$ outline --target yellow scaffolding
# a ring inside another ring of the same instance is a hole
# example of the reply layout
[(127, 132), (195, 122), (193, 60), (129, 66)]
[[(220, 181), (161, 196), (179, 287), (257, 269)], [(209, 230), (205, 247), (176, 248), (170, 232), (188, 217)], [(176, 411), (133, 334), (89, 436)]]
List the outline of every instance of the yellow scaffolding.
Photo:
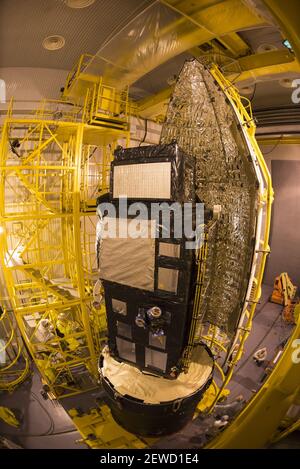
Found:
[[(58, 397), (64, 397), (92, 389), (97, 383), (97, 360), (105, 335), (106, 327), (103, 308), (97, 309), (93, 297), (93, 289), (98, 277), (95, 249), (96, 223), (96, 199), (99, 194), (107, 192), (109, 183), (109, 167), (114, 149), (120, 140), (128, 142), (128, 124), (119, 127), (100, 121), (93, 125), (87, 121), (91, 106), (86, 98), (84, 107), (70, 101), (44, 100), (35, 114), (19, 119), (13, 117), (13, 103), (9, 106), (8, 114), (3, 126), (0, 149), (1, 184), (0, 193), (0, 223), (3, 234), (0, 250), (0, 260), (12, 307), (23, 338), (48, 390)], [(102, 92), (107, 102), (107, 95), (102, 86), (97, 97), (97, 105), (101, 107)], [(114, 109), (118, 118), (117, 102)]]
[(99, 72), (103, 66), (103, 59), (87, 54), (83, 54), (73, 68), (69, 74), (66, 81), (66, 85), (62, 93), (62, 99), (66, 100), (73, 99), (78, 103), (84, 104), (84, 110), (83, 118), (86, 123), (97, 125), (101, 125), (106, 128), (113, 128), (121, 130), (128, 130), (129, 126), (129, 109), (128, 86), (118, 89), (108, 83), (104, 82), (103, 78)]

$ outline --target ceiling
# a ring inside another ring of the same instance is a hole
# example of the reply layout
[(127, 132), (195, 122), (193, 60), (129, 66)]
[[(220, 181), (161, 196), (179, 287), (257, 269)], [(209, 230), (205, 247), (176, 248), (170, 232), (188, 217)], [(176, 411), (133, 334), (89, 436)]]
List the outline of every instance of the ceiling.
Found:
[(259, 52), (259, 47), (264, 45), (268, 45), (272, 46), (277, 49), (284, 49), (283, 40), (282, 35), (278, 29), (272, 25), (267, 25), (262, 28), (258, 27), (251, 30), (241, 31), (239, 34), (247, 43), (250, 47), (252, 54)]
[[(0, 67), (38, 67), (70, 70), (82, 53), (95, 54), (101, 45), (113, 31), (118, 30), (141, 10), (154, 1), (152, 0), (97, 0), (88, 8), (75, 9), (68, 7), (63, 0), (0, 0)], [(49, 51), (43, 48), (42, 43), (45, 37), (51, 35), (62, 35), (66, 42), (62, 49), (55, 51)]]
[[(18, 67), (69, 71), (82, 53), (96, 54), (109, 39), (114, 37), (113, 50), (123, 49), (117, 33), (146, 8), (157, 2), (153, 0), (96, 0), (90, 7), (79, 9), (72, 9), (65, 4), (65, 0), (0, 0), (0, 68)], [(276, 51), (287, 51), (282, 43), (284, 36), (264, 8), (262, 0), (199, 0), (195, 1), (173, 0), (161, 1), (176, 15), (184, 14), (183, 18), (191, 18), (195, 29), (199, 23), (199, 30), (203, 29), (209, 40), (200, 40), (192, 48), (180, 49), (171, 56), (161, 57), (157, 67), (155, 63), (131, 86), (131, 95), (136, 99), (143, 99), (151, 96), (168, 87), (179, 72), (185, 59), (194, 55), (198, 56), (204, 53), (203, 48), (213, 47), (214, 52), (219, 52), (233, 60), (238, 60), (250, 57), (254, 63), (264, 66), (260, 48), (266, 45)], [(263, 73), (247, 69), (247, 81), (240, 83), (238, 78), (236, 84), (242, 87), (255, 85), (252, 92), (247, 96), (252, 98), (254, 108), (277, 107), (291, 104), (291, 90), (280, 85), (278, 80), (284, 77), (294, 78), (300, 76), (294, 65), (289, 70), (289, 63), (276, 64), (272, 67), (267, 67)], [(223, 13), (228, 9), (227, 15), (228, 23), (227, 28), (230, 32), (231, 16), (232, 10), (232, 22), (238, 23), (239, 19), (232, 9), (235, 4), (249, 7), (249, 13), (258, 15), (258, 23), (247, 23), (247, 15), (241, 18), (241, 29), (235, 27), (234, 38), (218, 33), (224, 25)], [(50, 35), (62, 35), (65, 39), (65, 47), (56, 51), (45, 50), (42, 45), (44, 38)], [(33, 76), (43, 76), (43, 80), (53, 80), (53, 73), (49, 73), (32, 72)], [(226, 46), (233, 40), (243, 49), (233, 51)], [(27, 70), (26, 80), (31, 80)], [(214, 6), (221, 15), (215, 14)], [(147, 22), (142, 26), (147, 29)], [(201, 37), (194, 34), (194, 38)]]

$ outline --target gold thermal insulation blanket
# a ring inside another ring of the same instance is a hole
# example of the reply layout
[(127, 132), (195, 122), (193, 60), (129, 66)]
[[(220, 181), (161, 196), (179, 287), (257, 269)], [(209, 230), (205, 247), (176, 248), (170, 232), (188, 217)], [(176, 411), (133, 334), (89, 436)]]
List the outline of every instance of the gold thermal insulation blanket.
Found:
[(107, 377), (117, 391), (123, 395), (129, 395), (150, 404), (158, 404), (162, 402), (168, 402), (177, 399), (184, 398), (196, 392), (206, 383), (210, 376), (213, 368), (213, 360), (204, 347), (199, 346), (194, 349), (191, 364), (187, 373), (181, 373), (176, 380), (169, 380), (165, 378), (143, 373), (137, 368), (123, 362), (121, 363), (112, 358), (107, 349), (103, 350), (104, 359), (102, 373), (103, 377)]
[(180, 74), (169, 104), (165, 122), (163, 126), (160, 143), (165, 144), (175, 140), (183, 151), (196, 159), (196, 193), (207, 208), (212, 208), (216, 205), (221, 205), (221, 216), (214, 234), (214, 239), (209, 239), (213, 246), (207, 261), (204, 291), (205, 297), (202, 302), (202, 309), (199, 313), (205, 321), (218, 326), (230, 337), (233, 335), (242, 310), (248, 285), (253, 254), (257, 207), (257, 180), (248, 145), (244, 136), (234, 109), (207, 69), (199, 62), (194, 60), (186, 62)]

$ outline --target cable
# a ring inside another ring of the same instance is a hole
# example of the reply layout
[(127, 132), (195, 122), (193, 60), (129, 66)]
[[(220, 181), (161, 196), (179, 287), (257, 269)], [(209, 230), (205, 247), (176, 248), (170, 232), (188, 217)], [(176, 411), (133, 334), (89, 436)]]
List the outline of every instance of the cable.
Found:
[(75, 428), (72, 428), (65, 430), (54, 432), (55, 424), (51, 415), (49, 412), (42, 403), (39, 398), (35, 393), (31, 391), (31, 394), (35, 400), (36, 401), (38, 402), (41, 407), (47, 415), (50, 421), (50, 425), (47, 431), (42, 433), (37, 434), (27, 433), (12, 433), (14, 434), (7, 433), (3, 433), (2, 431), (2, 435), (9, 437), (40, 437), (53, 436), (74, 433), (79, 431)]
[(147, 136), (148, 128), (148, 119), (145, 119), (145, 126), (144, 135), (142, 139), (139, 144), (139, 148), (141, 145), (141, 144), (145, 142)]
[(231, 80), (232, 85), (234, 85), (238, 79), (239, 79), (243, 72), (241, 72), (243, 71), (239, 72), (235, 78)]
[(284, 136), (283, 133), (278, 140), (278, 141), (273, 147), (270, 151), (266, 152), (263, 153), (264, 156), (271, 154), (279, 145)]
[(58, 431), (60, 432), (54, 432), (48, 435), (45, 436), (54, 436), (61, 435), (65, 434), (78, 433), (78, 430), (75, 428), (71, 428), (73, 429)]
[(12, 434), (8, 433), (2, 433), (6, 436), (23, 437), (39, 437), (46, 436), (52, 433), (54, 429), (54, 422), (51, 415), (50, 414), (40, 401), (38, 396), (33, 392), (31, 390), (31, 395), (33, 396), (34, 400), (38, 402), (40, 406), (44, 411), (49, 419), (50, 423), (49, 427), (46, 432), (45, 432), (38, 434), (33, 434), (27, 433), (25, 434), (17, 432)]
[(46, 435), (54, 431), (55, 425), (53, 419), (51, 415), (44, 405), (42, 403), (37, 395), (32, 391), (31, 390), (31, 395), (33, 396), (36, 401), (44, 411), (48, 417), (50, 421), (50, 426), (48, 430), (42, 435)]
[(273, 328), (278, 320), (281, 319), (281, 312), (275, 319), (270, 327), (261, 339), (255, 346), (255, 347), (250, 353), (248, 359), (243, 362), (239, 367), (235, 369), (235, 374), (243, 368), (249, 361), (249, 359), (252, 359), (252, 357), (255, 352), (260, 346), (264, 341), (269, 334), (270, 332)]
[(90, 158), (94, 155), (98, 148), (96, 145), (95, 147), (90, 154), (89, 154), (87, 159), (90, 160)]
[(78, 431), (77, 429), (73, 428), (74, 429), (65, 430), (48, 434), (42, 434), (18, 433), (8, 434), (10, 433), (5, 433), (1, 431), (1, 436), (3, 436), (13, 438), (17, 438), (21, 437), (22, 438), (27, 437), (31, 437), (35, 438), (51, 436), (56, 436), (66, 434), (77, 433)]
[(257, 83), (255, 83), (254, 86), (254, 90), (252, 95), (250, 99), (249, 97), (249, 101), (252, 103), (254, 99), (256, 92), (257, 87)]

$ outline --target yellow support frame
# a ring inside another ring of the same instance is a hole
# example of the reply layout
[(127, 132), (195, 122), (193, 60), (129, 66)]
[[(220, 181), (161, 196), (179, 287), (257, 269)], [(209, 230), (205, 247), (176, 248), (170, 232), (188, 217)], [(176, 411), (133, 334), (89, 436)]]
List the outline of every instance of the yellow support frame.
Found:
[(3, 231), (0, 249), (0, 260), (12, 307), (23, 338), (48, 390), (58, 397), (66, 397), (94, 388), (98, 379), (97, 362), (106, 329), (103, 308), (96, 310), (93, 300), (93, 287), (98, 277), (96, 258), (94, 250), (96, 232), (95, 227), (97, 221), (95, 209), (96, 196), (108, 190), (108, 175), (112, 152), (120, 139), (129, 141), (128, 130), (91, 125), (84, 120), (87, 114), (85, 107), (79, 111), (77, 107), (66, 102), (45, 100), (33, 117), (14, 119), (12, 104), (3, 126), (0, 148), (0, 223)]
[[(35, 118), (14, 120), (11, 107), (2, 131), (0, 163), (1, 174), (0, 203), (0, 223), (4, 230), (5, 243), (1, 243), (0, 258), (14, 312), (23, 337), (36, 364), (45, 382), (56, 396), (63, 397), (82, 392), (84, 383), (77, 380), (84, 368), (91, 378), (85, 389), (93, 387), (96, 374), (96, 361), (101, 342), (98, 332), (106, 330), (103, 315), (93, 308), (92, 294), (93, 282), (92, 242), (86, 228), (89, 223), (94, 223), (90, 207), (96, 193), (91, 194), (90, 183), (99, 169), (99, 162), (92, 162), (94, 149), (101, 146), (103, 153), (101, 174), (97, 184), (93, 186), (99, 193), (107, 191), (107, 174), (112, 153), (106, 151), (109, 143), (113, 149), (120, 138), (128, 140), (129, 136), (127, 130), (89, 125), (90, 97), (87, 92), (82, 112), (66, 121), (54, 118), (52, 112), (47, 112), (47, 102)], [(222, 381), (219, 387), (214, 380), (210, 390), (212, 397), (205, 408), (212, 410), (216, 402), (227, 392), (226, 387), (242, 354), (245, 341), (250, 332), (252, 320), (261, 289), (261, 283), (266, 257), (269, 251), (268, 240), (273, 193), (269, 174), (262, 155), (255, 139), (255, 128), (250, 106), (245, 107), (237, 91), (216, 67), (212, 67), (212, 73), (232, 104), (242, 122), (257, 158), (266, 183), (266, 191), (260, 201), (265, 209), (265, 220), (264, 235), (261, 241), (260, 260), (252, 286), (251, 305), (246, 312), (245, 321), (238, 334), (238, 346), (225, 375), (221, 366), (216, 364)], [(38, 330), (43, 320), (55, 325), (60, 314), (65, 312), (69, 314), (78, 327), (61, 337), (56, 330), (50, 341), (37, 340)], [(98, 447), (112, 447), (113, 435), (116, 425), (107, 410), (103, 412), (104, 418)], [(201, 337), (209, 343), (211, 347), (223, 352), (227, 350), (225, 339), (215, 327), (211, 326), (206, 330), (201, 330)], [(23, 128), (23, 135), (18, 136), (20, 145), (26, 149), (25, 156), (8, 155), (8, 151), (19, 130)], [(132, 437), (128, 438), (119, 442), (122, 447), (134, 447), (142, 443)], [(85, 427), (92, 423), (76, 421), (77, 425), (86, 440)], [(95, 80), (86, 76), (89, 90), (92, 81), (99, 85), (99, 77)], [(55, 276), (60, 271), (66, 276), (57, 282)], [(10, 199), (5, 198), (9, 191), (14, 194)], [(78, 78), (82, 69), (82, 64), (77, 68)], [(28, 318), (34, 325), (28, 330)], [(71, 297), (65, 291), (72, 291)], [(84, 350), (79, 355), (76, 350)], [(108, 432), (108, 422), (112, 433)]]
[(146, 448), (151, 441), (155, 441), (155, 439), (149, 439), (141, 438), (128, 432), (116, 423), (111, 414), (110, 410), (107, 405), (103, 404), (89, 410), (89, 412), (82, 415), (75, 409), (70, 409), (69, 414), (74, 424), (82, 436), (81, 442), (86, 443), (91, 449), (141, 449)]
[(128, 93), (128, 86), (125, 90), (119, 91), (103, 82), (102, 78), (100, 78), (98, 83), (89, 88), (87, 92), (87, 99), (89, 111), (88, 118), (88, 123), (92, 125), (101, 125), (109, 128), (113, 128), (121, 130), (128, 130), (129, 126), (129, 116)]

